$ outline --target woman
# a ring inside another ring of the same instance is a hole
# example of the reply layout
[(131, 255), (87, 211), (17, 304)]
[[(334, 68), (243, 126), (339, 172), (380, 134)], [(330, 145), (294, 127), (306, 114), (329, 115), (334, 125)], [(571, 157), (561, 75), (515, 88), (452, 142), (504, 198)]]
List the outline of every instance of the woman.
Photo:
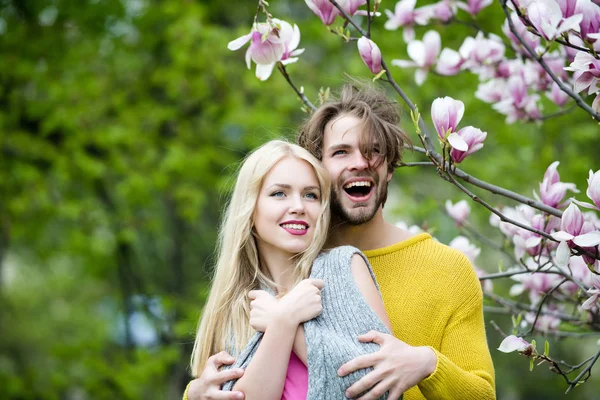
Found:
[(371, 270), (362, 254), (356, 249), (346, 246), (322, 253), (328, 229), (330, 183), (326, 172), (317, 160), (301, 147), (281, 141), (271, 141), (254, 151), (242, 165), (220, 232), (219, 255), (211, 291), (198, 328), (192, 358), (192, 374), (198, 377), (210, 355), (226, 350), (238, 359), (232, 367), (243, 367), (246, 373), (239, 380), (225, 385), (224, 389), (243, 391), (246, 399), (305, 399), (342, 398), (345, 390), (351, 383), (368, 371), (363, 370), (344, 378), (337, 377), (337, 368), (357, 355), (378, 350), (374, 343), (358, 343), (354, 337), (371, 329), (389, 332), (389, 322)]

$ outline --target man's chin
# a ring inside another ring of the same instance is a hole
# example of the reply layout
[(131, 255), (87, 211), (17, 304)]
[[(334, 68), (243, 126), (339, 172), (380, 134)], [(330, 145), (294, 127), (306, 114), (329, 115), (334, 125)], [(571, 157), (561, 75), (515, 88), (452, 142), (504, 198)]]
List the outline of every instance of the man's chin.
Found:
[(344, 205), (339, 209), (333, 210), (337, 217), (342, 219), (342, 221), (351, 225), (360, 225), (365, 223), (369, 221), (375, 216), (376, 210), (372, 205), (366, 204), (358, 204), (354, 203), (350, 208), (348, 205)]

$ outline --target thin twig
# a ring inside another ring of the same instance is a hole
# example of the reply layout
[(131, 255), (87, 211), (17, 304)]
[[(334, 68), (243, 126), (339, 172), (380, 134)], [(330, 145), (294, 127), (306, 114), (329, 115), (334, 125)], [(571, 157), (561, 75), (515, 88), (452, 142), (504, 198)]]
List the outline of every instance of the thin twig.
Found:
[(586, 378), (581, 381), (581, 383), (585, 382), (591, 375), (591, 370), (594, 365), (600, 356), (600, 349), (595, 355), (589, 365), (583, 370), (581, 372), (570, 384), (565, 394), (569, 393), (570, 391), (580, 383), (580, 381), (585, 374), (589, 374)]
[(535, 315), (535, 317), (528, 332), (527, 332), (522, 336), (528, 336), (533, 333), (534, 329), (535, 331), (535, 326), (539, 318), (540, 313), (547, 298), (556, 290), (563, 284), (569, 280), (569, 279), (565, 278), (551, 289), (551, 290), (545, 293), (543, 297), (538, 306), (538, 309)]
[(294, 90), (303, 103), (307, 106), (313, 111), (314, 111), (318, 108), (317, 107), (311, 103), (309, 99), (304, 95), (304, 93), (297, 88), (292, 81), (284, 65), (278, 62), (277, 66), (279, 70), (289, 84)]

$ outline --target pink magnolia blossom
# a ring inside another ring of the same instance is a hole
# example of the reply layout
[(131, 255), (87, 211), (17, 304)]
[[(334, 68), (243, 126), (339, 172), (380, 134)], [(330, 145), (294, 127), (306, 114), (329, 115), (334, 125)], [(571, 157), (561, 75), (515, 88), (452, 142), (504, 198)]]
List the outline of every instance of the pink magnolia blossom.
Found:
[(556, 2), (559, 6), (560, 7), (563, 18), (567, 18), (570, 17), (576, 13), (575, 9), (576, 9), (577, 2), (581, 0), (556, 0)]
[(587, 178), (588, 188), (586, 194), (592, 201), (597, 208), (600, 209), (600, 169), (594, 173), (590, 169), (588, 180)]
[(518, 351), (522, 353), (529, 352), (529, 353), (533, 352), (533, 346), (525, 340), (514, 335), (509, 335), (502, 341), (498, 349), (500, 351), (506, 353), (510, 353), (516, 351)]
[(600, 298), (600, 278), (596, 274), (593, 279), (592, 286), (587, 292), (590, 296), (580, 307), (585, 310), (589, 310), (596, 306), (596, 304)]
[(492, 4), (493, 0), (467, 0), (467, 3), (458, 3), (458, 7), (463, 9), (473, 16), (475, 16), (484, 8)]
[(462, 200), (454, 204), (448, 199), (445, 204), (446, 211), (455, 222), (460, 227), (467, 219), (470, 213), (470, 207), (466, 200)]
[(342, 1), (338, 1), (338, 3), (341, 7), (348, 15), (353, 16), (358, 13), (357, 12), (359, 7), (365, 4), (366, 4), (366, 0), (340, 0)]
[(512, 123), (518, 120), (525, 120), (529, 119), (534, 120), (539, 119), (541, 115), (538, 105), (539, 95), (535, 93), (531, 95), (528, 91), (528, 87), (523, 76), (515, 75), (508, 79), (505, 96), (501, 101), (491, 106), (497, 111), (507, 116), (506, 123)]
[(553, 102), (560, 107), (563, 107), (568, 100), (569, 99), (569, 95), (564, 92), (555, 82), (553, 82), (551, 91), (546, 93), (547, 98), (551, 100)]
[(563, 69), (570, 71), (574, 71), (577, 73), (573, 76), (576, 77), (574, 85), (575, 92), (580, 92), (588, 88), (588, 94), (600, 92), (600, 61), (595, 58), (591, 54), (581, 51), (576, 54), (574, 61), (569, 66)]
[(412, 40), (408, 43), (407, 50), (408, 54), (412, 61), (395, 59), (391, 61), (392, 65), (403, 68), (410, 67), (417, 67), (415, 74), (415, 80), (418, 85), (421, 85), (424, 81), (429, 71), (435, 64), (441, 48), (441, 39), (439, 33), (431, 29), (430, 31), (426, 32), (423, 38), (423, 41), (416, 40)]
[(547, 40), (552, 40), (564, 33), (570, 30), (579, 31), (579, 24), (582, 19), (582, 14), (577, 14), (568, 18), (564, 18), (560, 7), (555, 0), (534, 0), (527, 6), (527, 14), (532, 25), (535, 27), (539, 34)]
[(421, 7), (416, 11), (420, 11), (423, 14), (427, 21), (432, 20), (438, 20), (442, 22), (448, 22), (453, 18), (456, 13), (456, 6), (454, 0), (441, 0), (437, 3)]
[[(449, 243), (449, 247), (456, 249), (460, 251), (465, 254), (472, 264), (475, 264), (475, 260), (479, 255), (481, 250), (470, 242), (469, 239), (463, 236), (457, 236)], [(448, 208), (448, 201), (446, 204), (446, 208)]]
[(585, 249), (595, 250), (595, 246), (600, 245), (600, 231), (596, 229), (594, 225), (586, 221), (583, 214), (575, 203), (571, 203), (563, 213), (561, 221), (561, 230), (551, 235), (557, 240), (562, 241), (568, 241), (569, 245), (573, 244), (584, 248)]
[(578, 191), (574, 183), (565, 183), (560, 181), (560, 176), (557, 170), (559, 162), (555, 160), (547, 169), (544, 175), (543, 181), (540, 185), (540, 191), (541, 201), (545, 204), (551, 207), (558, 207), (566, 194), (567, 190), (577, 193)]
[[(537, 318), (536, 322), (536, 313), (527, 313), (525, 316), (525, 320), (531, 324), (535, 323), (535, 328), (540, 332), (549, 333), (557, 330), (561, 322), (560, 318), (550, 314), (540, 314)], [(548, 311), (558, 311), (555, 306), (553, 310), (553, 308), (544, 306), (541, 310)]]
[(275, 26), (275, 28), (268, 23), (258, 23), (254, 25), (250, 33), (234, 40), (228, 43), (228, 49), (233, 51), (237, 50), (250, 41), (250, 45), (245, 55), (246, 63), (249, 70), (251, 67), (251, 60), (257, 64), (256, 71), (256, 77), (261, 80), (266, 80), (271, 74), (275, 64), (279, 61), (286, 65), (297, 61), (296, 56), (302, 53), (305, 49), (296, 49), (300, 41), (300, 32), (297, 25), (291, 26), (288, 22), (273, 18), (272, 21)]
[(323, 23), (328, 26), (332, 24), (337, 16), (340, 14), (338, 9), (328, 0), (305, 0), (305, 2), (310, 9), (320, 18)]
[(381, 53), (379, 48), (374, 42), (367, 38), (363, 36), (357, 42), (359, 52), (361, 57), (363, 61), (367, 66), (373, 74), (377, 74), (382, 70), (381, 63)]
[(414, 24), (425, 25), (427, 22), (425, 15), (420, 11), (415, 10), (416, 0), (401, 0), (396, 3), (394, 13), (388, 10), (384, 10), (389, 19), (385, 23), (384, 28), (388, 30), (396, 30), (401, 27), (403, 28), (403, 38), (406, 43), (414, 39)]
[[(540, 43), (540, 38), (536, 35), (529, 31), (520, 18), (516, 13), (511, 13), (510, 17), (515, 29), (520, 37), (534, 50), (539, 47)], [(502, 27), (503, 32), (511, 41), (513, 48), (523, 54), (528, 54), (527, 51), (523, 46), (519, 40), (512, 32), (510, 29), (510, 26), (507, 18)]]
[(431, 108), (432, 119), (440, 140), (445, 141), (447, 140), (451, 147), (461, 151), (468, 151), (468, 146), (464, 139), (456, 133), (457, 126), (464, 114), (464, 103), (461, 101), (452, 99), (451, 97), (445, 97), (443, 98), (438, 98), (433, 101)]
[(597, 34), (600, 30), (600, 7), (589, 0), (577, 0), (576, 5), (574, 12), (576, 14), (581, 14), (582, 18), (579, 24), (581, 37), (583, 39), (589, 38), (589, 34)]
[(487, 132), (484, 132), (479, 129), (472, 126), (468, 126), (463, 128), (457, 132), (458, 136), (462, 138), (466, 143), (468, 147), (468, 151), (463, 151), (453, 148), (451, 149), (450, 154), (451, 157), (455, 163), (460, 163), (468, 156), (479, 150), (484, 146), (483, 142), (487, 136)]

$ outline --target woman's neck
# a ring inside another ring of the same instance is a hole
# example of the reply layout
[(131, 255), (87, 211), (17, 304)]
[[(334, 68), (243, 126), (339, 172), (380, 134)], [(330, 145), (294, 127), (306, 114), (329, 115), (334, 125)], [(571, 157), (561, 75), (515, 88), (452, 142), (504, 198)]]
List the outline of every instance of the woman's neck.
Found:
[(271, 246), (259, 244), (258, 248), (261, 266), (266, 273), (267, 270), (271, 277), (281, 290), (287, 291), (291, 289), (295, 282), (294, 271), (296, 264), (292, 258), (292, 254), (275, 249), (274, 250)]

